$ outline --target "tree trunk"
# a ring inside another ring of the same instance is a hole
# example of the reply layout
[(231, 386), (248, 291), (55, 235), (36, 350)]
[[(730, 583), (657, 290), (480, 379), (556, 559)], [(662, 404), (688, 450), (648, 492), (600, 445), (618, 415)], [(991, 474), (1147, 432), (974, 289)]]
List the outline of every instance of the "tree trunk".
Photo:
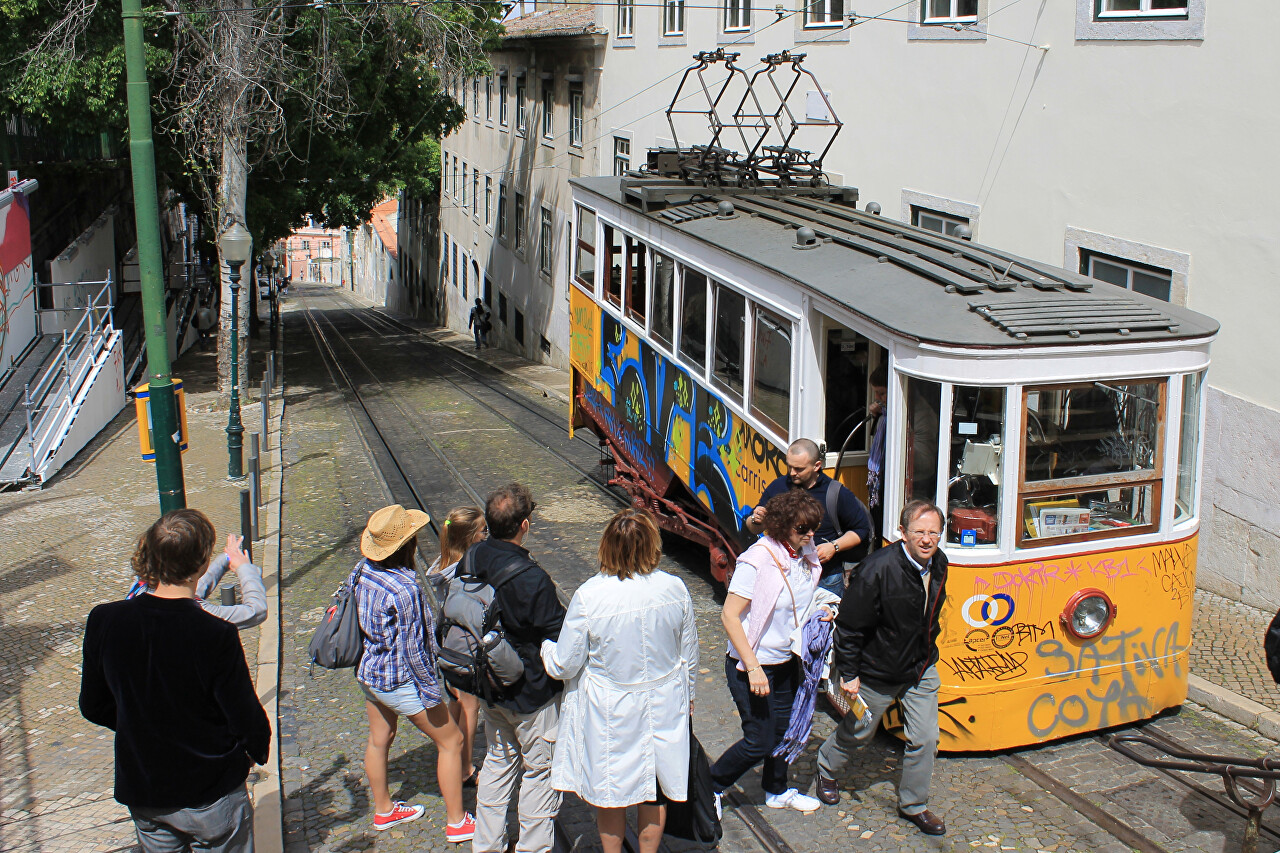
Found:
[[(247, 226), (245, 215), (248, 169), (244, 137), (228, 137), (223, 138), (217, 196), (217, 238), (235, 221)], [(231, 310), (230, 268), (221, 257), (219, 247), (219, 262), (221, 285), (220, 335), (218, 357), (218, 386), (220, 394), (230, 396)], [(238, 326), (239, 348), (238, 379), (243, 403), (247, 402), (245, 398), (250, 362), (248, 321), (252, 300), (250, 292), (253, 282), (251, 271), (253, 266), (252, 253), (240, 270), (240, 288), (238, 302)]]

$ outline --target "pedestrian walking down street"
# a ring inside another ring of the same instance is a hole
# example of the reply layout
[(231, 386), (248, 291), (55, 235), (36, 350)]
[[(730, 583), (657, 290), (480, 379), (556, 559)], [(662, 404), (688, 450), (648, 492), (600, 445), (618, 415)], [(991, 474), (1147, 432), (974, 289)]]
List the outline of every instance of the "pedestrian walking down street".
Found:
[(692, 705), (699, 650), (691, 596), (681, 579), (656, 569), (661, 557), (661, 539), (654, 519), (643, 509), (623, 509), (607, 524), (599, 548), (600, 572), (575, 591), (557, 641), (542, 643), (542, 659), (550, 676), (571, 684), (564, 697), (552, 771), (552, 783), (557, 790), (572, 792), (595, 807), (603, 852), (621, 853), (626, 831), (626, 807), (638, 805), (639, 853), (656, 853), (662, 838), (668, 801), (687, 800)]
[(823, 507), (806, 490), (790, 489), (771, 499), (765, 506), (762, 525), (766, 534), (739, 556), (722, 611), (722, 621), (730, 641), (725, 667), (730, 692), (740, 715), (744, 735), (713, 764), (710, 775), (718, 795), (763, 761), (761, 784), (769, 808), (793, 808), (803, 812), (817, 810), (821, 803), (788, 785), (789, 762), (772, 754), (787, 732), (801, 673), (797, 655), (802, 639), (802, 628), (816, 608), (826, 608), (828, 617), (836, 596), (818, 585), (822, 567), (811, 540), (823, 517)]
[(182, 508), (165, 514), (140, 537), (133, 559), (133, 569), (149, 588), (145, 594), (93, 607), (86, 622), (79, 707), (85, 719), (115, 731), (115, 798), (129, 809), (143, 853), (201, 850), (234, 853), (253, 850), (253, 811), (245, 781), (252, 766), (268, 761), (272, 727), (254, 689), (236, 626), (203, 610), (196, 600), (196, 586), (209, 561), (215, 540), (215, 529), (201, 511)]
[(369, 733), (365, 754), (365, 768), (375, 806), (374, 828), (381, 831), (421, 817), (426, 807), (392, 800), (389, 793), (388, 755), (402, 715), (432, 740), (437, 749), (437, 780), (447, 813), (446, 840), (458, 844), (473, 838), (475, 822), (463, 805), (463, 735), (449, 711), (437, 669), (434, 622), (417, 582), (415, 567), (418, 531), (431, 520), (425, 512), (407, 510), (397, 504), (374, 511), (361, 537), (362, 560), (353, 572), (353, 589), (365, 649), (355, 674), (365, 694)]
[[(489, 494), (485, 511), (490, 537), (473, 546), (468, 556), (473, 573), (483, 582), (501, 572), (508, 579), (497, 588), (494, 599), (501, 613), (500, 622), (505, 636), (518, 653), (524, 668), (523, 677), (506, 691), (483, 704), (487, 750), (477, 789), (475, 853), (504, 853), (508, 850), (507, 813), (511, 798), (519, 785), (518, 818), (519, 836), (514, 846), (515, 853), (545, 853), (553, 847), (554, 821), (561, 805), (561, 795), (551, 784), (552, 750), (557, 736), (561, 683), (546, 672), (540, 652), (543, 641), (558, 638), (566, 612), (549, 577), (524, 547), (536, 504), (526, 486), (512, 483)], [(518, 565), (520, 570), (513, 577), (505, 570)]]
[(216, 315), (207, 303), (202, 303), (197, 311), (195, 317), (200, 347), (203, 352), (207, 348), (208, 342), (213, 338), (213, 331), (216, 325)]
[[(448, 582), (453, 579), (462, 556), (470, 547), (487, 536), (487, 527), (482, 510), (474, 506), (452, 509), (445, 520), (441, 541), (441, 554), (427, 571), (427, 580), (435, 591), (437, 601), (442, 603)], [(445, 685), (452, 698), (449, 702), (450, 713), (463, 735), (464, 787), (476, 787), (480, 771), (472, 765), (474, 739), (478, 724), (479, 702), (477, 697)]]
[(847, 575), (868, 550), (868, 541), (871, 537), (871, 521), (860, 500), (845, 486), (823, 473), (823, 455), (818, 445), (810, 439), (801, 438), (790, 444), (786, 456), (788, 473), (776, 479), (765, 488), (759, 504), (746, 520), (745, 527), (752, 533), (760, 533), (764, 528), (764, 510), (769, 500), (791, 489), (800, 489), (808, 492), (822, 507), (822, 514), (812, 543), (823, 570), (818, 584), (838, 598), (843, 592)]
[(491, 326), (491, 318), (489, 309), (485, 306), (482, 299), (477, 296), (474, 306), (471, 310), (469, 318), (469, 328), (473, 330), (475, 341), (475, 347), (477, 351), (484, 347), (489, 347), (488, 336)]
[(907, 743), (898, 793), (898, 813), (927, 835), (944, 835), (945, 822), (928, 809), (930, 782), (938, 744), (938, 656), (939, 614), (944, 603), (948, 560), (938, 546), (945, 526), (941, 509), (928, 501), (912, 500), (900, 516), (901, 541), (878, 550), (861, 563), (841, 602), (835, 628), (835, 665), (843, 691), (864, 701), (870, 714), (847, 714), (818, 752), (817, 795), (823, 802), (833, 806), (839, 802), (839, 780), (854, 750), (869, 742), (887, 708), (896, 700), (902, 709)]
[[(233, 624), (241, 630), (254, 627), (264, 622), (267, 616), (267, 599), (261, 569), (249, 561), (248, 557), (241, 549), (243, 537), (229, 533), (224, 551), (210, 563), (204, 574), (200, 576), (195, 589), (196, 600), (205, 611)], [(211, 599), (228, 570), (234, 571), (238, 579), (242, 600), (242, 604), (224, 605)], [(148, 584), (138, 577), (126, 597), (132, 598), (150, 591)]]

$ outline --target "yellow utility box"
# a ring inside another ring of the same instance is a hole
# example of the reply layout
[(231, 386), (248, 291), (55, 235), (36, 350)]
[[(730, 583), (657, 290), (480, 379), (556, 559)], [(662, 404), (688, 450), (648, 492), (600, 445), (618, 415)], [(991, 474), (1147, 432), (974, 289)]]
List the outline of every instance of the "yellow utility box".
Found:
[[(150, 408), (149, 383), (143, 383), (135, 387), (135, 400), (141, 453), (144, 460), (155, 461), (155, 451), (152, 435)], [(180, 429), (180, 451), (185, 452), (188, 448), (188, 430), (185, 406), (185, 393), (181, 379), (173, 378), (174, 395)]]

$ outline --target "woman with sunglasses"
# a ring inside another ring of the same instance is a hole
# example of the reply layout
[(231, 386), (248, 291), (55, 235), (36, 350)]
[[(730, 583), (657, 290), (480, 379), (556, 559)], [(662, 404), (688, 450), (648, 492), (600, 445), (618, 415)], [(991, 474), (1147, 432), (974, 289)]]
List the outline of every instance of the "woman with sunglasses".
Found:
[(792, 489), (771, 499), (765, 506), (762, 537), (739, 556), (722, 611), (722, 622), (730, 640), (725, 666), (728, 685), (741, 718), (743, 734), (712, 766), (711, 774), (717, 797), (753, 767), (763, 762), (762, 785), (766, 806), (810, 812), (819, 808), (822, 803), (788, 786), (788, 762), (771, 754), (787, 731), (801, 671), (798, 660), (792, 652), (793, 640), (815, 609), (839, 601), (834, 594), (817, 587), (822, 568), (812, 541), (823, 516), (823, 506), (802, 489)]

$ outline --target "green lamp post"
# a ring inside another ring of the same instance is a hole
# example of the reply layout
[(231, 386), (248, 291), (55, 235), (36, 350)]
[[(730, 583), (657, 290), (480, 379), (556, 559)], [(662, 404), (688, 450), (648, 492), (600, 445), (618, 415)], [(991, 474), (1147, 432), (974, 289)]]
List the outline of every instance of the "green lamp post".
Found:
[(239, 392), (238, 299), (240, 287), (240, 268), (250, 257), (252, 238), (247, 229), (236, 221), (222, 233), (219, 243), (222, 259), (229, 265), (231, 298), (230, 375), (231, 387), (229, 420), (226, 429), (228, 437), (228, 476), (232, 479), (244, 478), (242, 452), (244, 431), (241, 420)]

